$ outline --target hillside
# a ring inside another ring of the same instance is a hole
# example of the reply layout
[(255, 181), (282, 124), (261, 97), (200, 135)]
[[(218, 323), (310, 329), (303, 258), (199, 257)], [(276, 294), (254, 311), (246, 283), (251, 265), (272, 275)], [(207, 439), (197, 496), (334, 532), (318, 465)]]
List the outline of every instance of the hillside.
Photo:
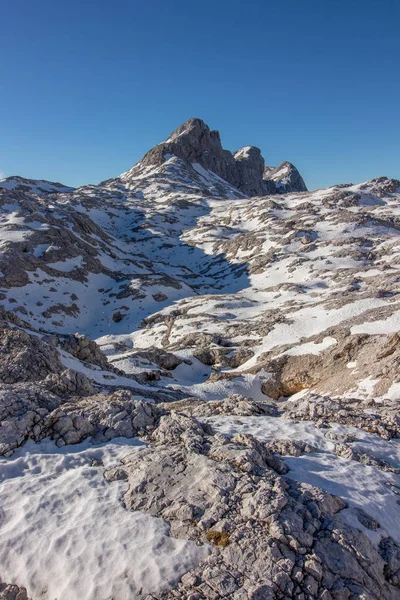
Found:
[(76, 189), (57, 183), (13, 177), (0, 180), (0, 433), (1, 497), (0, 599), (63, 600), (204, 599), (394, 600), (400, 597), (400, 349), (400, 181), (381, 177), (359, 184), (344, 184), (309, 192), (298, 170), (287, 160), (277, 167), (266, 166), (260, 149), (250, 146), (231, 152), (222, 148), (220, 136), (199, 119), (190, 119), (119, 177)]

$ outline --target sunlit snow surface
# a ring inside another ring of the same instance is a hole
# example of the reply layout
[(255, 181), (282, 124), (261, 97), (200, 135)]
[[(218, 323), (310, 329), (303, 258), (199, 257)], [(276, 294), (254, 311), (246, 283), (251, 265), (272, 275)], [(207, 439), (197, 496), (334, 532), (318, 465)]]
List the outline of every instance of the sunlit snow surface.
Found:
[(80, 599), (113, 600), (132, 600), (147, 593), (159, 591), (178, 581), (182, 575), (207, 555), (208, 549), (189, 541), (173, 539), (168, 536), (168, 526), (161, 520), (141, 513), (126, 510), (121, 503), (121, 495), (126, 483), (107, 483), (103, 477), (104, 468), (92, 465), (93, 459), (101, 460), (105, 466), (113, 465), (128, 453), (141, 450), (143, 446), (138, 440), (128, 440), (120, 438), (99, 446), (93, 446), (88, 442), (60, 449), (47, 440), (39, 444), (29, 442), (10, 458), (0, 458), (1, 483), (0, 488), (0, 555), (1, 575), (4, 581), (27, 587), (31, 597), (47, 600), (75, 600)]

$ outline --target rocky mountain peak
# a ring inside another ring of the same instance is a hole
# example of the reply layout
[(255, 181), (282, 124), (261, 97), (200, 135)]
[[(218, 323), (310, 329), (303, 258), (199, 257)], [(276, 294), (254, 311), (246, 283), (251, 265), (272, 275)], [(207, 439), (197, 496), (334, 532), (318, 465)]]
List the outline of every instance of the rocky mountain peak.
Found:
[(202, 119), (196, 118), (191, 118), (186, 121), (173, 131), (168, 140), (174, 141), (182, 135), (191, 135), (192, 138), (200, 138), (205, 135), (211, 137), (211, 133), (220, 140), (219, 131), (211, 131), (209, 127)]
[(274, 182), (279, 192), (284, 193), (300, 191), (308, 191), (304, 181), (296, 167), (292, 163), (285, 161), (277, 167), (265, 167), (264, 172), (264, 177)]
[[(254, 146), (247, 146), (233, 153), (223, 148), (219, 132), (211, 129), (204, 121), (198, 118), (191, 118), (175, 129), (165, 141), (151, 149), (129, 173), (135, 177), (150, 166), (160, 166), (172, 156), (178, 157), (191, 165), (197, 164), (219, 176), (247, 196), (259, 196), (290, 191), (306, 191), (304, 182), (296, 169), (291, 165), (293, 172), (288, 181), (282, 182), (279, 178), (279, 171), (271, 167), (265, 169), (265, 162), (260, 149)], [(272, 172), (276, 180), (268, 175)], [(290, 165), (290, 163), (282, 163), (282, 165)]]

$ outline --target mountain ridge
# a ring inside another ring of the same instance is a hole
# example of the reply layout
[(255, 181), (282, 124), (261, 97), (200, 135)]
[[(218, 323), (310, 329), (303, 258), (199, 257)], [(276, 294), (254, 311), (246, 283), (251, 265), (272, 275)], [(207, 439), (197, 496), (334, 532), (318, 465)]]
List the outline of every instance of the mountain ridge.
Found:
[[(308, 191), (297, 169), (290, 163), (281, 163), (288, 166), (289, 171), (293, 171), (293, 175), (286, 174), (286, 183), (279, 187), (279, 177), (274, 180), (267, 177), (268, 173), (260, 149), (254, 146), (248, 146), (234, 152), (223, 149), (220, 135), (217, 130), (211, 130), (200, 118), (191, 118), (174, 130), (168, 138), (147, 152), (139, 162), (129, 171), (132, 175), (139, 174), (149, 166), (160, 166), (169, 155), (174, 155), (192, 164), (199, 164), (204, 168), (213, 172), (248, 196), (264, 195), (282, 192), (297, 191)], [(274, 172), (278, 173), (279, 166)]]
[[(210, 168), (225, 156), (217, 135), (205, 130), (203, 143), (192, 144), (184, 127), (122, 176), (76, 189), (17, 177), (0, 181), (0, 460), (3, 499), (0, 526), (0, 600), (107, 598), (118, 600), (287, 600), (363, 600), (397, 600), (400, 582), (400, 380), (400, 181), (383, 177), (359, 184), (343, 184), (312, 192), (290, 191), (291, 163), (266, 168), (275, 193), (250, 197)], [(246, 147), (236, 153), (234, 176), (249, 186), (263, 173), (259, 151)], [(178, 156), (165, 150), (183, 141)], [(213, 156), (203, 154), (211, 143), (218, 147)]]

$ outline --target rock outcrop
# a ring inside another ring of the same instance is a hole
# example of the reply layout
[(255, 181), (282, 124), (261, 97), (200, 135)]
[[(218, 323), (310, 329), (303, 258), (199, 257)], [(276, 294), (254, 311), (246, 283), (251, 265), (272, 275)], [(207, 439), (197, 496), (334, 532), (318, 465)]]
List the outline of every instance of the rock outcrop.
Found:
[(0, 600), (30, 600), (27, 595), (27, 592), (25, 588), (14, 585), (4, 583), (0, 582)]
[(81, 334), (76, 333), (73, 335), (69, 335), (65, 336), (60, 340), (62, 349), (82, 361), (97, 365), (104, 368), (108, 367), (107, 357), (103, 353), (97, 344), (86, 336)]
[(29, 334), (25, 331), (14, 328), (4, 327), (0, 329), (0, 381), (10, 384), (23, 381), (33, 381), (42, 380), (48, 375), (61, 372), (63, 368), (58, 353), (49, 345), (44, 342), (38, 337)]
[[(347, 598), (378, 600), (394, 600), (398, 597), (400, 583), (397, 577), (399, 565), (400, 547), (389, 537), (375, 549), (366, 535), (341, 520), (341, 511), (347, 506), (341, 499), (311, 486), (294, 482), (280, 476), (288, 470), (283, 462), (252, 436), (243, 434), (230, 437), (209, 434), (201, 422), (177, 413), (161, 418), (159, 426), (153, 433), (151, 447), (125, 458), (122, 465), (105, 472), (108, 480), (127, 479), (129, 488), (124, 497), (125, 506), (131, 510), (140, 510), (168, 521), (173, 537), (192, 539), (211, 546), (210, 557), (195, 570), (185, 575), (176, 590), (159, 595), (148, 596), (147, 600), (166, 599), (199, 600), (229, 598), (233, 600), (315, 599), (328, 600)], [(359, 520), (369, 523), (360, 512)]]

